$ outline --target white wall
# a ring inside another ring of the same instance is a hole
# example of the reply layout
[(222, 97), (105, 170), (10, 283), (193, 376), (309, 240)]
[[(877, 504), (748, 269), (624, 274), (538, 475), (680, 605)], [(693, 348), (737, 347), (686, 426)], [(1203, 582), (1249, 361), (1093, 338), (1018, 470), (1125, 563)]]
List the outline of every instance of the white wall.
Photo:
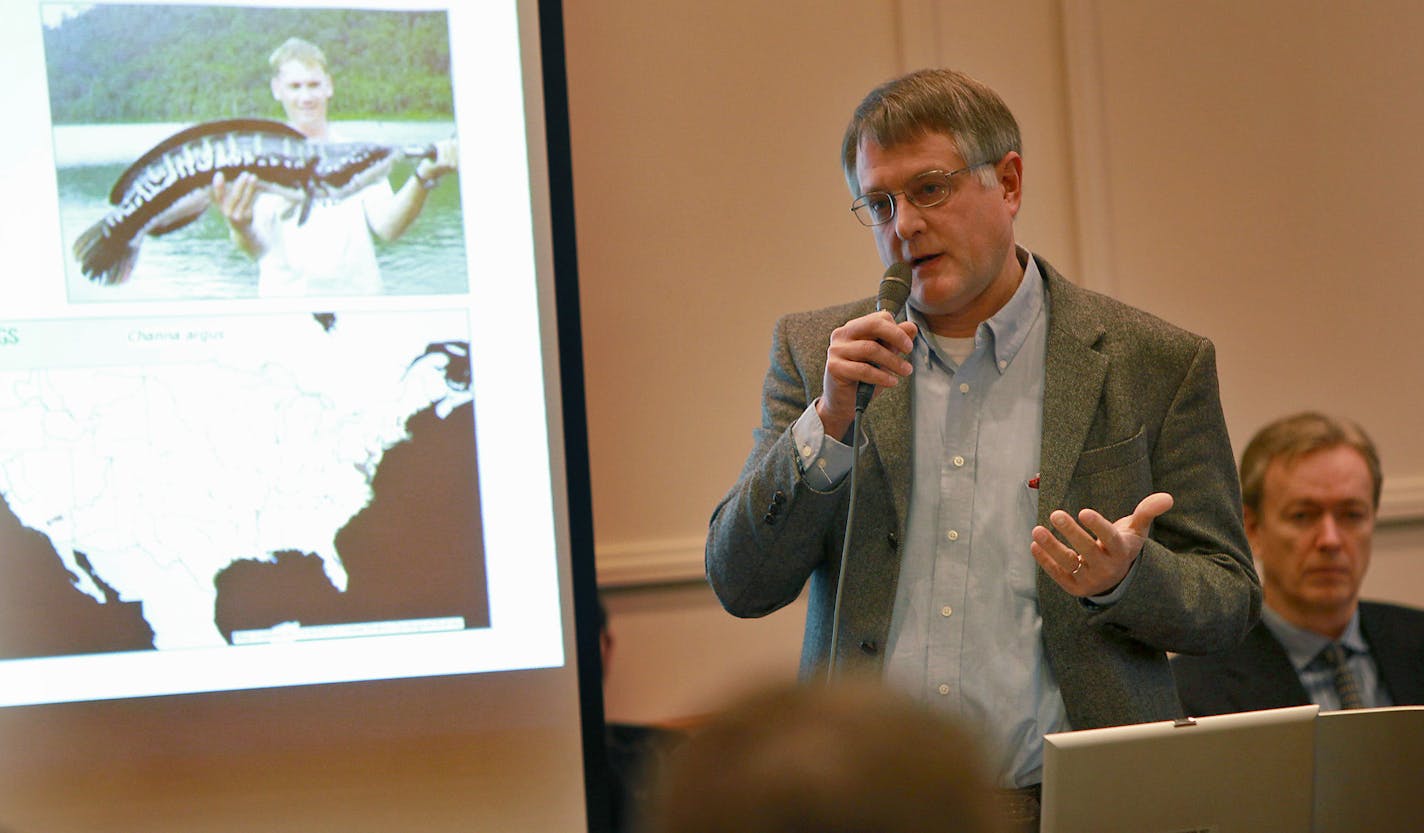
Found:
[(608, 714), (619, 719), (670, 719), (702, 712), (742, 685), (795, 674), (803, 609), (799, 604), (762, 620), (740, 621), (723, 614), (699, 577), (706, 518), (749, 450), (772, 321), (778, 314), (870, 294), (881, 270), (868, 237), (852, 218), (837, 162), (840, 135), (851, 110), (868, 88), (906, 69), (936, 63), (967, 70), (1002, 92), (1024, 127), (1026, 204), (1019, 238), (1076, 279), (1214, 338), (1218, 347), (1224, 405), (1237, 451), (1263, 422), (1287, 411), (1312, 406), (1356, 417), (1375, 435), (1386, 461), (1385, 518), (1366, 594), (1424, 606), (1424, 437), (1416, 428), (1423, 354), (1410, 343), (1424, 310), (1408, 266), (1424, 255), (1424, 238), (1414, 234), (1424, 169), (1408, 152), (1424, 109), (1413, 89), (1424, 65), (1410, 41), (1424, 26), (1424, 6), (1271, 0), (1141, 3), (1134, 0), (946, 0), (669, 3), (659, 0), (566, 4), (598, 571), (620, 647), (608, 685)]
[(669, 3), (652, 0), (618, 0), (608, 3), (565, 3), (591, 461), (595, 474), (595, 516), (602, 569), (616, 568), (620, 558), (643, 569), (648, 561), (695, 562), (715, 495), (736, 475), (759, 413), (758, 394), (774, 316), (793, 307), (863, 295), (881, 273), (874, 251), (862, 241), (837, 164), (840, 132), (865, 83), (895, 74), (894, 19), (887, 4), (806, 1)]

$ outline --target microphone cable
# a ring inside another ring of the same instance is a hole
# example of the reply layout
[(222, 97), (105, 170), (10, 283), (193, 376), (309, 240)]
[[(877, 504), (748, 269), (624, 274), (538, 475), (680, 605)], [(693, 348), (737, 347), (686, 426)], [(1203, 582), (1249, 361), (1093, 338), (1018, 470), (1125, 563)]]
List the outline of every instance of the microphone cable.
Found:
[[(851, 430), (851, 459), (847, 514), (832, 614), (830, 650), (827, 666), (827, 682), (833, 681), (838, 659), (842, 603), (857, 501), (861, 429), (862, 418), (874, 391), (874, 385), (863, 382), (858, 386), (855, 412)], [(880, 283), (877, 295), (877, 310), (889, 311), (892, 317), (897, 317), (910, 292), (910, 267), (905, 262), (896, 262), (887, 269)]]

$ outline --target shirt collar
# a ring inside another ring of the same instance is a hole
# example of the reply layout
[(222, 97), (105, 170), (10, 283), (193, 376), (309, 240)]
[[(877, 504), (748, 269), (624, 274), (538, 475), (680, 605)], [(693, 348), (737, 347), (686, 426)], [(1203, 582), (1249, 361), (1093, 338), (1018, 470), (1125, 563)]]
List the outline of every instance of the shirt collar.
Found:
[[(1269, 607), (1263, 605), (1261, 619), (1285, 649), (1287, 654), (1297, 671), (1304, 669), (1333, 641), (1315, 632), (1294, 625)], [(1357, 608), (1341, 637), (1337, 641), (1347, 650), (1347, 654), (1369, 653), (1359, 625), (1359, 612)]]
[[(994, 364), (1001, 374), (1006, 370), (1028, 338), (1031, 328), (1041, 314), (1044, 307), (1045, 292), (1043, 278), (1035, 260), (1027, 249), (1017, 245), (1016, 253), (1025, 270), (1019, 285), (1009, 300), (990, 318), (979, 325), (974, 336), (976, 351), (988, 340), (994, 353)], [(938, 354), (933, 339), (929, 338), (928, 324), (922, 314), (912, 306), (906, 306), (907, 317), (919, 327), (921, 335), (917, 340), (917, 352)], [(954, 363), (945, 357), (940, 357), (952, 367)]]

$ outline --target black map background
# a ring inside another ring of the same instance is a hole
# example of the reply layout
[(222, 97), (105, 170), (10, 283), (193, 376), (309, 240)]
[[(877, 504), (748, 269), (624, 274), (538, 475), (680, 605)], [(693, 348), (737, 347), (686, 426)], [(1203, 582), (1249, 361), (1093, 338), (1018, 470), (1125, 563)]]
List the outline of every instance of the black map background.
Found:
[(268, 628), (287, 621), (321, 625), (462, 615), (468, 628), (489, 626), (487, 582), (482, 544), (474, 438), (473, 405), (466, 403), (441, 420), (431, 407), (412, 416), (406, 424), (410, 439), (387, 450), (372, 481), (373, 500), (336, 535), (336, 547), (349, 576), (347, 591), (338, 593), (325, 576), (317, 556), (290, 551), (278, 553), (275, 563), (238, 559), (217, 575), (216, 624), (230, 642), (233, 630)]
[(46, 535), (23, 526), (6, 501), (0, 496), (0, 659), (152, 649), (154, 635), (142, 615), (141, 604), (120, 602), (115, 592), (96, 575), (89, 573), (109, 599), (103, 604), (74, 588), (75, 577), (64, 567)]
[[(472, 404), (465, 403), (440, 420), (431, 406), (407, 420), (408, 439), (387, 450), (372, 480), (373, 499), (336, 534), (336, 548), (349, 576), (347, 591), (342, 594), (329, 583), (315, 554), (292, 551), (275, 552), (275, 562), (238, 558), (216, 576), (215, 623), (230, 642), (233, 630), (264, 629), (285, 622), (317, 625), (460, 616), (470, 628), (489, 626), (488, 588), (481, 529)], [(0, 659), (153, 649), (153, 633), (142, 616), (141, 603), (121, 601), (81, 555), (78, 560), (110, 598), (103, 605), (77, 589), (45, 535), (23, 526), (0, 496)]]

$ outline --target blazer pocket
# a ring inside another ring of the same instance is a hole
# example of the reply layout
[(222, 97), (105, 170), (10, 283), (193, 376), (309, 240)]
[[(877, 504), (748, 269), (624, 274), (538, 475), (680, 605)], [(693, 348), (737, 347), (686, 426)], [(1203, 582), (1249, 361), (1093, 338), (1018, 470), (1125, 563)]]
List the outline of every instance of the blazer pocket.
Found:
[(1075, 472), (1075, 477), (1085, 477), (1130, 465), (1147, 457), (1148, 453), (1147, 442), (1144, 429), (1140, 427), (1132, 437), (1109, 445), (1087, 450), (1080, 455)]

